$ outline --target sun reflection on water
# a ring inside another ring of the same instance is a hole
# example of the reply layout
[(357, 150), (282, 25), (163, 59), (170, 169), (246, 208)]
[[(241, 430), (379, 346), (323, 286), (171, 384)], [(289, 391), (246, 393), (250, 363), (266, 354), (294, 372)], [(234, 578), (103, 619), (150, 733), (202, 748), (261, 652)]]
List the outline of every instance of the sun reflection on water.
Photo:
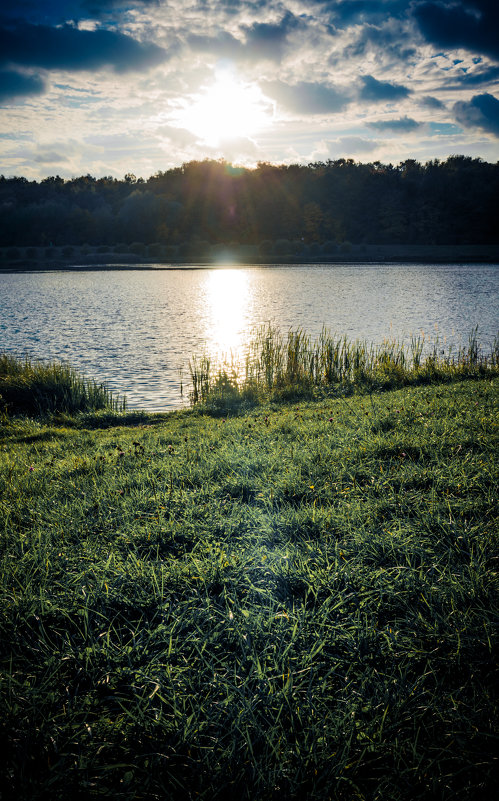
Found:
[(247, 329), (251, 318), (253, 301), (252, 291), (248, 277), (244, 270), (230, 268), (219, 268), (208, 271), (205, 286), (205, 339), (207, 352), (214, 361), (227, 360), (237, 363), (241, 362), (244, 352)]

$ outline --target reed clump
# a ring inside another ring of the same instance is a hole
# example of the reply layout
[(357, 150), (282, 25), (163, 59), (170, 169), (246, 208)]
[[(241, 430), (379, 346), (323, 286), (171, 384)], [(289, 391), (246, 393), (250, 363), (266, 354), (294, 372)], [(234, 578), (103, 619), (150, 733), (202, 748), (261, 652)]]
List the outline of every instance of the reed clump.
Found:
[(499, 336), (488, 354), (479, 345), (477, 328), (473, 329), (466, 345), (453, 352), (451, 348), (445, 350), (438, 338), (430, 344), (423, 335), (413, 336), (408, 344), (395, 339), (387, 339), (378, 345), (359, 340), (351, 341), (346, 336), (336, 337), (325, 326), (315, 340), (302, 329), (291, 329), (285, 334), (276, 326), (267, 324), (255, 329), (242, 359), (216, 363), (206, 355), (191, 360), (189, 366), (191, 382), (190, 399), (192, 405), (202, 404), (208, 409), (222, 412), (238, 406), (249, 407), (260, 402), (312, 398), (362, 391), (384, 390), (437, 381), (448, 381), (497, 373), (499, 362)]
[(22, 358), (6, 353), (0, 353), (0, 409), (4, 414), (11, 415), (24, 414), (41, 416), (62, 413), (72, 414), (106, 409), (115, 412), (124, 412), (126, 404), (125, 400), (116, 398), (105, 385), (82, 376), (72, 367), (63, 363), (38, 361), (26, 357)]

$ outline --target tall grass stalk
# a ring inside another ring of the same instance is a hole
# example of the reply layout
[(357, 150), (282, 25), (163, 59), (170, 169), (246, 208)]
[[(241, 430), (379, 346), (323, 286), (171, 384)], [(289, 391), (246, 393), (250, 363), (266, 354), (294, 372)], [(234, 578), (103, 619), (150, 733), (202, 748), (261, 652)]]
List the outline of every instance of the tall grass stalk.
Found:
[(105, 385), (83, 377), (72, 367), (63, 363), (36, 361), (27, 357), (21, 358), (5, 353), (0, 353), (0, 409), (8, 415), (17, 414), (49, 415), (57, 412), (70, 414), (107, 409), (114, 412), (125, 411), (126, 401), (115, 397)]

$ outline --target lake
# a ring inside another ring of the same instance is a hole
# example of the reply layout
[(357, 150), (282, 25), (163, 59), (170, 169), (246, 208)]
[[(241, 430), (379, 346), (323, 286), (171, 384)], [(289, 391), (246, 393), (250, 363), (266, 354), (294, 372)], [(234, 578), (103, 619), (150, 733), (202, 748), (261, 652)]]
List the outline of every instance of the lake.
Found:
[(380, 343), (386, 338), (410, 339), (411, 334), (425, 333), (427, 341), (438, 336), (444, 347), (465, 345), (472, 329), (478, 325), (480, 344), (488, 350), (498, 329), (499, 265), (343, 264), (318, 264), (190, 269), (92, 270), (12, 273), (0, 273), (0, 350), (37, 357), (65, 360), (99, 382), (104, 380), (113, 391), (126, 395), (129, 407), (158, 411), (181, 407), (180, 369), (187, 378), (189, 357), (206, 351), (216, 358), (219, 354), (241, 353), (253, 327), (270, 321), (284, 330), (301, 327), (315, 337), (325, 324), (333, 333)]

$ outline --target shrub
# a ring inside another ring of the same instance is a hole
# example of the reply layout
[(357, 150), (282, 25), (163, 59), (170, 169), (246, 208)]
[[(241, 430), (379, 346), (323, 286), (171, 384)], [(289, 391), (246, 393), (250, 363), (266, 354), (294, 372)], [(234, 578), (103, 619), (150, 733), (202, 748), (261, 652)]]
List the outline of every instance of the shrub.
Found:
[(274, 254), (281, 256), (291, 255), (293, 249), (291, 243), (288, 239), (283, 238), (281, 239), (277, 239), (274, 244)]
[(149, 244), (148, 249), (148, 255), (151, 257), (160, 257), (163, 255), (164, 247), (161, 243), (155, 243)]
[(140, 242), (135, 242), (130, 245), (129, 249), (132, 254), (143, 256), (145, 253), (146, 247), (144, 243)]
[(272, 254), (274, 247), (274, 243), (268, 239), (261, 242), (258, 249), (261, 256), (265, 257)]
[(293, 240), (291, 244), (292, 248), (292, 253), (297, 255), (303, 253), (305, 245), (303, 240), (299, 239), (297, 240)]
[(323, 244), (322, 249), (323, 254), (328, 255), (332, 255), (337, 253), (337, 245), (334, 241), (330, 240), (328, 240)]
[(169, 259), (175, 259), (178, 255), (178, 246), (176, 245), (165, 245), (164, 248), (163, 252), (164, 258)]

